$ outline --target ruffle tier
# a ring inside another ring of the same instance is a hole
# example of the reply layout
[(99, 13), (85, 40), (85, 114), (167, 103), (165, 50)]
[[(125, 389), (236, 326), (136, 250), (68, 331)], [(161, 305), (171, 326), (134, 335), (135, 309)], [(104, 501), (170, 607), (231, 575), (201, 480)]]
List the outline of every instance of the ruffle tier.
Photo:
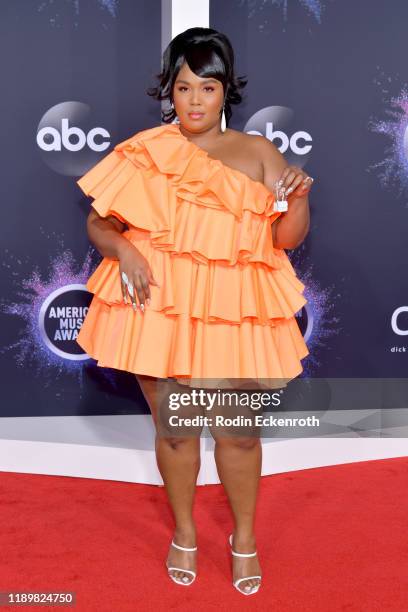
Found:
[(302, 371), (301, 359), (309, 353), (294, 316), (307, 302), (303, 294), (304, 286), (298, 278), (285, 251), (273, 248), (271, 223), (281, 214), (273, 210), (274, 196), (264, 185), (210, 157), (207, 153), (182, 135), (177, 125), (171, 124), (142, 131), (117, 146), (77, 182), (85, 194), (93, 197), (92, 205), (102, 217), (113, 215), (130, 227), (122, 234), (145, 255), (160, 288), (150, 284), (151, 302), (142, 313), (123, 303), (118, 261), (105, 257), (88, 280), (87, 289), (95, 295), (77, 339), (81, 347), (102, 366), (161, 377), (292, 379)]
[(142, 313), (131, 308), (115, 304), (110, 305), (95, 296), (77, 339), (83, 349), (97, 360), (99, 366), (165, 378), (176, 377), (181, 384), (189, 384), (188, 378), (194, 379), (194, 387), (199, 380), (204, 388), (206, 381), (221, 381), (216, 387), (227, 386), (222, 384), (223, 379), (231, 386), (230, 379), (259, 382), (270, 388), (281, 388), (302, 372), (301, 360), (309, 354), (295, 318), (286, 319), (276, 326), (254, 324), (251, 320), (244, 320), (239, 326), (226, 323), (206, 323), (199, 319), (193, 319), (187, 314), (164, 316), (162, 312), (148, 308)]

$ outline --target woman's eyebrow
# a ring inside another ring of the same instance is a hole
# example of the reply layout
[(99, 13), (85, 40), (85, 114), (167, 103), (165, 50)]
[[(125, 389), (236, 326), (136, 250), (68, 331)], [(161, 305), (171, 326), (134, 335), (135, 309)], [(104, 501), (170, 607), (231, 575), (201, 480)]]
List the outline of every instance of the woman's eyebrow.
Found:
[[(203, 82), (203, 83), (208, 82), (212, 82), (216, 83), (217, 82), (216, 79), (215, 79), (209, 78), (211, 79), (205, 79)], [(191, 84), (187, 81), (182, 79), (177, 79), (176, 82), (184, 83), (189, 84)]]

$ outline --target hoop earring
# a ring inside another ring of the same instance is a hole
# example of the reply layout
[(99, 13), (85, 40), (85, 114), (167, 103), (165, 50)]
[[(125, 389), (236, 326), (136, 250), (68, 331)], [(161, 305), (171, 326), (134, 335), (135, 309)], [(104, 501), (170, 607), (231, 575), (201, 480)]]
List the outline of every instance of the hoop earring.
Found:
[(226, 124), (225, 109), (225, 103), (223, 106), (221, 121), (221, 131), (224, 132), (225, 132), (226, 128)]

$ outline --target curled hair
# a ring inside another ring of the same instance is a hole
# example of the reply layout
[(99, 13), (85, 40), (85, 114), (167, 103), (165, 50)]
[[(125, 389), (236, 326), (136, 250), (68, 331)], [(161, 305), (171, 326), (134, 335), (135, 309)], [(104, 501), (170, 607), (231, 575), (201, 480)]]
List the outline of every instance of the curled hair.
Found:
[[(232, 115), (231, 104), (239, 104), (242, 100), (242, 94), (238, 91), (247, 85), (247, 79), (243, 77), (236, 77), (234, 73), (234, 51), (228, 38), (223, 34), (211, 28), (195, 27), (186, 30), (175, 37), (169, 44), (163, 54), (162, 70), (159, 74), (155, 75), (159, 82), (158, 86), (147, 89), (145, 93), (157, 100), (169, 100), (172, 104), (173, 100), (172, 95), (174, 83), (183, 64), (186, 61), (191, 71), (201, 78), (215, 78), (222, 83), (224, 92), (225, 116), (227, 125)], [(161, 110), (161, 116), (164, 123), (172, 123), (176, 116), (175, 109), (170, 107), (169, 110)]]

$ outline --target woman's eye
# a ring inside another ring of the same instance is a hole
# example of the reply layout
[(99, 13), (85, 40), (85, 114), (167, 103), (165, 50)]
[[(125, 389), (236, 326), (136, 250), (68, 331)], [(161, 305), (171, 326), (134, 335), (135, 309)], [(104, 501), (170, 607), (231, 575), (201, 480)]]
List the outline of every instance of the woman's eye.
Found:
[[(178, 91), (181, 91), (187, 89), (186, 87), (182, 86), (181, 85), (178, 89)], [(214, 87), (208, 86), (206, 87), (204, 88), (208, 90), (214, 91)]]

